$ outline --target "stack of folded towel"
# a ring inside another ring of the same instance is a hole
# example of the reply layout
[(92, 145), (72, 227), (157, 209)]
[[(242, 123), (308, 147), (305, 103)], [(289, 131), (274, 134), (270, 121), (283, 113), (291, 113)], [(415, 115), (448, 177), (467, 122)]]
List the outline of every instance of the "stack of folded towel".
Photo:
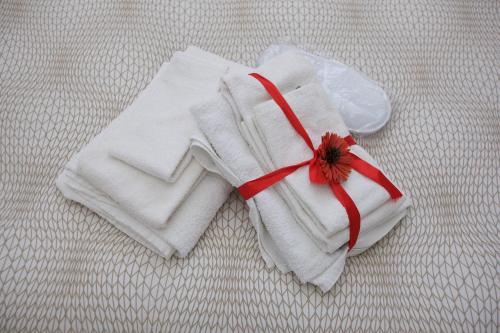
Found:
[[(410, 201), (404, 196), (398, 200), (392, 200), (384, 188), (353, 170), (348, 178), (342, 185), (355, 203), (361, 216), (361, 230), (355, 247), (348, 252), (349, 230), (349, 220), (344, 208), (328, 187), (310, 183), (308, 169), (304, 166), (273, 186), (266, 189), (247, 201), (250, 208), (250, 216), (258, 232), (261, 249), (267, 262), (276, 265), (284, 271), (293, 270), (302, 282), (310, 282), (319, 286), (324, 290), (329, 290), (336, 281), (343, 269), (346, 256), (359, 254), (384, 236), (406, 213)], [(192, 108), (193, 113), (210, 144), (206, 145), (194, 139), (192, 150), (199, 161), (209, 169), (216, 169), (235, 186), (240, 187), (244, 183), (277, 169), (311, 159), (311, 151), (291, 125), (276, 103), (258, 81), (243, 69), (231, 69), (222, 79), (219, 94), (208, 101)], [(349, 133), (341, 118), (331, 104), (324, 90), (314, 77), (314, 70), (308, 62), (299, 55), (289, 53), (278, 56), (255, 71), (274, 83), (292, 108), (311, 138), (316, 148), (321, 142), (321, 136), (328, 131), (333, 132), (344, 138)], [(351, 152), (374, 166), (379, 167), (371, 156), (358, 145), (353, 145)]]
[[(298, 53), (288, 53), (279, 55), (255, 70), (228, 61), (192, 46), (184, 52), (178, 52), (166, 63), (148, 86), (125, 111), (68, 162), (55, 183), (66, 197), (81, 203), (98, 213), (130, 236), (164, 257), (173, 255), (186, 256), (195, 245), (220, 207), (225, 202), (231, 189), (280, 168), (310, 159), (311, 151), (294, 129), (271, 96), (256, 79), (248, 74), (255, 71), (274, 82), (307, 131), (315, 147), (320, 144), (322, 135), (329, 131), (344, 137), (350, 133), (316, 78), (314, 68)], [(259, 245), (263, 258), (269, 266), (275, 265), (283, 272), (293, 271), (301, 281), (315, 284), (325, 291), (330, 289), (342, 273), (347, 256), (359, 254), (383, 237), (406, 213), (410, 201), (405, 196), (393, 201), (384, 188), (353, 170), (342, 186), (355, 203), (361, 218), (360, 233), (354, 248), (348, 249), (350, 221), (345, 209), (328, 187), (310, 183), (308, 167), (298, 169), (279, 182), (247, 200), (251, 222), (257, 230)], [(358, 144), (349, 147), (353, 154), (377, 167), (376, 161)]]
[(66, 197), (83, 204), (101, 215), (130, 236), (164, 257), (169, 257), (174, 253), (181, 257), (186, 256), (196, 243), (220, 207), (226, 200), (232, 187), (220, 177), (203, 169), (189, 151), (190, 138), (199, 132), (196, 123), (189, 111), (190, 106), (212, 96), (216, 92), (220, 78), (229, 67), (237, 65), (197, 48), (189, 48), (184, 52), (176, 52), (169, 63), (165, 63), (149, 85), (124, 112), (69, 161), (56, 181), (58, 187)]

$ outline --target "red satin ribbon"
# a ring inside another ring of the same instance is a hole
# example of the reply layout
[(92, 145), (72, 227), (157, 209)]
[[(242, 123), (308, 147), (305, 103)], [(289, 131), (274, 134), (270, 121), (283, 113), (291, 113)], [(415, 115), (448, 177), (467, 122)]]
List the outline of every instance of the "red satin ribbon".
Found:
[[(257, 73), (251, 73), (250, 75), (259, 81), (283, 112), (290, 123), (296, 131), (304, 140), (313, 153), (313, 157), (309, 160), (281, 168), (265, 175), (242, 184), (238, 189), (239, 192), (246, 201), (265, 189), (273, 185), (303, 166), (309, 165), (309, 177), (311, 182), (321, 184), (329, 184), (333, 194), (345, 208), (349, 221), (349, 250), (353, 248), (359, 235), (360, 227), (360, 214), (353, 200), (339, 183), (332, 182), (328, 183), (324, 177), (317, 163), (317, 151), (314, 147), (312, 141), (300, 121), (276, 86), (269, 80)], [(351, 167), (361, 174), (382, 186), (390, 195), (392, 199), (398, 199), (403, 195), (380, 170), (353, 154), (349, 152), (352, 158)], [(350, 135), (343, 138), (349, 146), (356, 144), (355, 140)]]

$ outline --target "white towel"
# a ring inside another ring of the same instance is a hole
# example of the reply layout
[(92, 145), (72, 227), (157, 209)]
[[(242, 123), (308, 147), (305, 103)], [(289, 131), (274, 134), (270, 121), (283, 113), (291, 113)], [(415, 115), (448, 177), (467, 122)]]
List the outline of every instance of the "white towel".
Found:
[[(256, 228), (265, 254), (264, 258), (273, 262), (284, 272), (292, 270), (302, 282), (310, 282), (319, 286), (324, 291), (329, 290), (339, 277), (343, 269), (347, 250), (346, 246), (335, 253), (331, 254), (324, 253), (318, 248), (313, 240), (307, 236), (296, 222), (287, 205), (274, 189), (270, 188), (262, 192), (247, 202), (249, 206), (251, 219)], [(222, 96), (218, 96), (209, 102), (193, 107), (192, 111), (210, 144), (204, 152), (206, 157), (211, 157), (223, 176), (231, 173), (233, 185), (238, 186), (246, 181), (262, 175), (263, 171), (241, 135), (230, 105)], [(194, 155), (198, 158), (196, 149)]]
[[(181, 257), (187, 256), (204, 232), (222, 204), (226, 201), (232, 187), (220, 176), (213, 174), (207, 174), (201, 181), (195, 190), (186, 199), (169, 219), (164, 229), (153, 229), (126, 213), (126, 211), (107, 195), (97, 190), (77, 173), (76, 167), (77, 159), (73, 158), (65, 167), (63, 171), (56, 180), (56, 184), (66, 198), (80, 203), (103, 217), (124, 233), (161, 256), (168, 258), (174, 255)], [(207, 200), (207, 193), (210, 193), (210, 200)]]
[[(400, 200), (389, 204), (395, 206), (387, 209), (374, 209), (363, 216), (361, 231), (355, 248), (347, 254), (347, 243), (349, 235), (348, 227), (333, 229), (328, 237), (311, 232), (311, 216), (303, 209), (304, 205), (299, 196), (293, 196), (287, 184), (278, 184), (263, 191), (248, 201), (252, 221), (256, 226), (265, 259), (275, 262), (282, 271), (293, 270), (301, 281), (316, 284), (323, 290), (329, 290), (342, 272), (346, 256), (359, 254), (386, 234), (406, 214), (407, 200)], [(223, 78), (220, 97), (192, 109), (200, 127), (210, 142), (211, 148), (193, 143), (193, 153), (203, 164), (219, 170), (235, 187), (277, 168), (270, 156), (267, 147), (263, 143), (261, 129), (255, 119), (255, 114), (270, 116), (274, 114), (281, 115), (281, 111), (269, 110), (274, 103), (258, 81), (246, 75), (250, 70), (246, 72), (232, 71)], [(276, 84), (283, 93), (294, 95), (301, 92), (307, 93), (316, 82), (310, 65), (295, 55), (289, 54), (277, 57), (257, 70)], [(274, 118), (268, 127), (278, 138), (285, 146), (288, 138), (281, 141), (280, 136), (281, 127), (289, 125), (286, 119), (280, 125)], [(318, 113), (327, 119), (332, 131), (338, 121), (342, 121), (335, 112)], [(314, 113), (315, 104), (309, 105), (304, 99), (304, 104)], [(328, 201), (334, 199), (329, 189), (325, 195)], [(291, 150), (281, 146), (286, 157)], [(308, 187), (317, 186), (309, 183), (308, 174), (305, 178)], [(293, 139), (301, 138), (293, 131)], [(299, 161), (311, 158), (310, 153)], [(280, 188), (289, 190), (284, 192)]]
[[(283, 195), (304, 223), (311, 235), (317, 239), (322, 249), (329, 252), (334, 251), (348, 240), (348, 231), (349, 221), (346, 211), (339, 201), (332, 194), (328, 186), (311, 185), (308, 173), (308, 168), (304, 167), (289, 175), (280, 185)], [(254, 136), (258, 137), (257, 144), (261, 145), (259, 151), (265, 151), (273, 169), (297, 163), (312, 158), (312, 153), (303, 140), (295, 131), (274, 101), (270, 101), (256, 106), (253, 118), (254, 126), (248, 127), (258, 129)], [(317, 83), (311, 83), (284, 95), (286, 99), (306, 129), (315, 147), (320, 144), (322, 135), (329, 130), (344, 138), (349, 133), (340, 116), (330, 102), (321, 85)], [(406, 197), (397, 201), (391, 200), (386, 190), (375, 182), (352, 170), (347, 181), (341, 184), (354, 201), (361, 215), (362, 227), (361, 233), (374, 228), (386, 222), (388, 217), (406, 209), (409, 203)], [(351, 152), (380, 169), (375, 160), (358, 144), (351, 147)], [(376, 211), (380, 219), (374, 220), (371, 215)]]
[(218, 79), (224, 72), (230, 62), (191, 46), (186, 52), (178, 52), (173, 55), (169, 65), (165, 67), (158, 84), (153, 87), (157, 91), (151, 92), (140, 107), (143, 112), (136, 114), (138, 119), (129, 124), (126, 137), (121, 137), (110, 145), (109, 154), (114, 157), (168, 182), (175, 182), (191, 159), (189, 151), (190, 137), (199, 133), (196, 124), (188, 110), (189, 106), (200, 102), (210, 97), (217, 90), (219, 83)]
[[(216, 175), (209, 175), (189, 154), (189, 137), (197, 133), (195, 122), (188, 110), (190, 103), (199, 101), (215, 92), (216, 86), (229, 63), (219, 57), (191, 47), (186, 52), (175, 54), (171, 64), (165, 64), (149, 85), (126, 110), (77, 154), (73, 157), (55, 182), (64, 195), (87, 206), (101, 215), (135, 239), (167, 258), (175, 252), (184, 257), (194, 245), (230, 192), (230, 185)], [(190, 70), (191, 75), (185, 75)]]
[[(252, 151), (266, 172), (311, 158), (312, 154), (301, 138), (294, 130), (279, 108), (259, 82), (254, 78), (236, 71), (232, 71), (223, 77), (223, 94), (233, 107), (233, 111), (240, 123), (240, 128)], [(340, 116), (333, 107), (323, 89), (314, 77), (314, 69), (301, 55), (288, 51), (258, 68), (259, 72), (276, 84), (282, 93), (293, 100), (292, 109), (299, 108), (303, 125), (309, 132), (315, 146), (319, 144), (322, 135), (327, 131), (333, 131), (344, 137), (349, 133)], [(348, 238), (348, 219), (344, 208), (337, 199), (332, 201), (332, 195), (329, 187), (311, 186), (307, 168), (301, 168), (288, 177), (281, 183), (277, 184), (276, 188), (290, 206), (295, 216), (310, 236), (316, 239), (320, 248), (328, 252), (335, 252)], [(386, 216), (392, 215), (395, 210), (404, 210), (410, 204), (406, 199), (392, 202), (383, 187), (354, 172), (345, 185), (348, 192), (358, 205), (363, 220), (362, 231), (374, 228), (380, 221), (375, 221), (369, 215), (377, 208), (381, 208)], [(377, 167), (377, 163), (357, 144), (350, 150)], [(273, 149), (269, 150), (269, 141)], [(304, 200), (299, 197), (302, 192)], [(385, 221), (384, 214), (380, 218)]]
[[(231, 68), (223, 78), (220, 90), (222, 95), (232, 107), (240, 131), (247, 142), (254, 143), (255, 138), (251, 136), (257, 130), (247, 128), (252, 125), (251, 118), (253, 114), (253, 109), (256, 105), (264, 102), (270, 100), (269, 94), (263, 89), (259, 82), (246, 74), (255, 71), (248, 69), (245, 71), (239, 68), (237, 69)], [(296, 52), (286, 52), (260, 67), (258, 71), (264, 71), (270, 80), (274, 82), (283, 93), (288, 92), (308, 83), (316, 81), (313, 67), (307, 60), (302, 57), (297, 56)], [(251, 144), (251, 150), (256, 148), (256, 144)], [(254, 151), (255, 155), (260, 153)]]
[[(147, 87), (122, 114), (80, 151), (77, 167), (78, 173), (96, 189), (106, 194), (119, 204), (130, 215), (154, 228), (164, 227), (169, 217), (191, 192), (203, 176), (203, 168), (196, 162), (188, 163), (179, 178), (174, 182), (164, 182), (140, 169), (134, 168), (110, 155), (110, 149), (115, 144), (123, 142), (129, 143), (129, 133), (135, 131), (137, 122), (142, 125), (143, 131), (147, 131), (156, 115), (163, 113), (169, 114), (175, 107), (168, 107), (170, 101), (165, 82), (170, 64), (164, 64), (158, 74)], [(184, 122), (186, 127), (196, 128), (192, 118), (185, 117), (176, 122), (165, 122), (163, 128), (154, 128), (154, 133), (163, 132), (170, 132)], [(186, 153), (182, 153), (175, 156), (182, 157)], [(184, 138), (181, 136), (177, 139), (182, 142)], [(165, 143), (169, 149), (172, 143)], [(178, 164), (179, 159), (173, 163)], [(169, 79), (175, 80), (176, 76)], [(189, 151), (186, 146), (185, 152)]]

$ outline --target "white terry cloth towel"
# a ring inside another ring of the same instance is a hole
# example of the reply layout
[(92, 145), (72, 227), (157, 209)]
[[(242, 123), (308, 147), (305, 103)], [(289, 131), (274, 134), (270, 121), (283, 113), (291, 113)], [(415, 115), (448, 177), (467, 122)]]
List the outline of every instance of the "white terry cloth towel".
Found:
[[(320, 248), (318, 241), (306, 233), (283, 199), (274, 188), (268, 188), (247, 202), (250, 209), (250, 217), (257, 228), (259, 239), (263, 244), (263, 259), (274, 261), (282, 271), (293, 270), (301, 281), (316, 284), (323, 290), (329, 290), (342, 272), (346, 256), (360, 253), (386, 234), (407, 212), (403, 209), (398, 209), (388, 213), (380, 210), (366, 216), (367, 226), (360, 235), (355, 248), (347, 255), (348, 232), (340, 238), (342, 243), (336, 251), (330, 253)], [(258, 151), (259, 147), (252, 144), (252, 133), (248, 131), (247, 125), (252, 126), (253, 108), (254, 104), (271, 99), (255, 79), (250, 78), (250, 85), (255, 83), (253, 88), (257, 95), (246, 96), (242, 90), (243, 100), (233, 97), (227, 84), (221, 87), (222, 98), (216, 98), (210, 102), (192, 109), (200, 127), (209, 140), (211, 146), (207, 147), (193, 142), (192, 149), (196, 158), (209, 168), (215, 168), (235, 186), (264, 174), (263, 161), (252, 155), (251, 146)], [(300, 86), (315, 82), (314, 77), (307, 74), (307, 67), (296, 66), (301, 60), (289, 55), (271, 65), (268, 77), (273, 80), (282, 91), (292, 91)], [(224, 79), (232, 77), (244, 80), (249, 70), (245, 73), (231, 71)], [(287, 74), (292, 64), (298, 68), (305, 68), (301, 75)], [(289, 77), (295, 77), (296, 82), (286, 84)], [(272, 72), (280, 67), (280, 72)], [(376, 221), (386, 221), (379, 225)], [(236, 105), (244, 105), (243, 109)], [(245, 123), (245, 116), (249, 121)], [(271, 171), (271, 167), (266, 172)]]
[[(232, 188), (224, 179), (214, 173), (208, 173), (200, 182), (197, 187), (178, 208), (170, 218), (164, 229), (154, 229), (149, 227), (131, 216), (111, 198), (104, 193), (97, 190), (90, 184), (78, 175), (76, 165), (79, 161), (73, 157), (56, 180), (56, 184), (64, 196), (85, 206), (104, 218), (130, 237), (161, 256), (167, 258), (173, 255), (180, 257), (186, 257), (196, 244), (221, 206), (226, 200)], [(209, 200), (206, 193), (210, 193)]]
[(167, 182), (175, 182), (189, 163), (192, 157), (189, 151), (190, 137), (199, 133), (196, 124), (186, 106), (198, 103), (212, 96), (219, 86), (219, 79), (229, 65), (234, 68), (241, 66), (228, 61), (215, 55), (194, 47), (189, 47), (186, 52), (177, 52), (171, 59), (162, 76), (161, 83), (155, 88), (162, 93), (152, 94), (146, 101), (147, 107), (141, 105), (143, 110), (139, 118), (127, 127), (127, 137), (111, 142), (109, 150), (110, 155), (128, 164), (160, 178)]
[[(195, 122), (189, 111), (189, 106), (214, 93), (221, 76), (229, 65), (222, 58), (191, 47), (185, 52), (174, 55), (172, 64), (163, 64), (159, 72), (148, 86), (126, 110), (77, 154), (71, 160), (55, 182), (64, 195), (91, 208), (131, 236), (165, 257), (169, 257), (174, 252), (184, 257), (194, 245), (230, 192), (230, 186), (217, 175), (209, 175), (189, 154), (189, 137), (197, 133)], [(138, 153), (141, 145), (135, 141), (139, 137), (143, 148), (151, 142), (151, 150), (144, 154), (144, 161)], [(133, 153), (129, 155), (121, 147), (131, 144)], [(163, 171), (160, 164), (154, 160), (155, 155), (167, 165)], [(184, 76), (187, 67), (192, 69), (191, 76)], [(110, 154), (115, 148), (118, 159)], [(171, 140), (162, 141), (166, 134)], [(146, 135), (140, 136), (144, 131), (151, 131)], [(171, 161), (167, 152), (173, 152)], [(174, 95), (169, 89), (176, 90)], [(177, 139), (181, 144), (176, 146)]]
[[(235, 115), (236, 121), (245, 140), (250, 144), (252, 151), (257, 148), (254, 142), (256, 138), (252, 137), (257, 130), (249, 128), (252, 124), (253, 108), (257, 105), (271, 99), (269, 95), (258, 81), (248, 75), (251, 71), (231, 68), (223, 78), (221, 83), (220, 92), (231, 106)], [(304, 57), (299, 55), (296, 52), (290, 51), (282, 54), (274, 58), (254, 71), (265, 73), (270, 80), (275, 83), (282, 93), (284, 93), (294, 90), (303, 85), (317, 81), (313, 67)], [(254, 153), (260, 156), (260, 152), (254, 150)]]
[[(349, 221), (345, 209), (327, 186), (311, 184), (309, 180), (308, 167), (303, 167), (286, 177), (280, 185), (283, 195), (296, 214), (304, 221), (309, 232), (319, 243), (321, 248), (329, 252), (335, 251), (349, 240)], [(253, 118), (254, 125), (248, 128), (257, 128), (259, 151), (265, 151), (271, 162), (271, 166), (275, 169), (310, 159), (313, 155), (303, 140), (294, 130), (277, 104), (273, 100), (257, 105)], [(330, 102), (322, 86), (317, 83), (312, 83), (283, 95), (308, 133), (315, 147), (321, 143), (321, 136), (328, 131), (335, 133), (342, 137), (350, 135), (340, 116)], [(397, 200), (392, 200), (387, 192), (382, 186), (360, 174), (356, 170), (352, 170), (348, 178), (342, 185), (355, 203), (361, 215), (361, 235), (369, 234), (373, 229), (381, 227), (388, 221), (388, 217), (404, 212), (409, 205), (409, 199), (405, 196)], [(350, 146), (351, 152), (379, 169), (377, 162), (359, 145)], [(379, 239), (371, 237), (373, 243)]]
[[(243, 134), (260, 164), (267, 172), (311, 158), (312, 154), (301, 138), (294, 130), (280, 109), (256, 79), (240, 72), (232, 71), (223, 77), (223, 87), (222, 92), (232, 107)], [(304, 126), (309, 131), (309, 127), (314, 131), (310, 135), (315, 145), (319, 145), (322, 135), (327, 131), (333, 131), (344, 137), (349, 134), (340, 116), (329, 102), (328, 97), (314, 77), (314, 69), (300, 54), (289, 53), (277, 57), (257, 69), (258, 72), (274, 82), (285, 96), (292, 95), (294, 104), (300, 107), (305, 119)], [(327, 252), (334, 252), (348, 240), (348, 219), (344, 207), (333, 197), (329, 187), (309, 184), (308, 167), (303, 167), (276, 185), (276, 189), (285, 199), (297, 219), (307, 233), (317, 241), (320, 248)], [(348, 192), (357, 204), (362, 218), (362, 233), (377, 227), (396, 211), (406, 209), (410, 201), (403, 199), (393, 202), (382, 187), (354, 171), (345, 185)], [(357, 144), (350, 150), (376, 167), (375, 161)], [(382, 212), (377, 212), (378, 220), (369, 215), (378, 208), (382, 208)], [(365, 236), (365, 240), (372, 239), (373, 244), (377, 239)], [(269, 149), (269, 145), (276, 149)]]
[[(324, 291), (328, 291), (338, 279), (344, 268), (347, 251), (347, 245), (331, 254), (321, 251), (314, 241), (306, 234), (295, 220), (288, 206), (282, 198), (272, 187), (263, 191), (248, 201), (252, 223), (257, 226), (259, 241), (263, 242), (265, 252), (263, 254), (269, 265), (269, 257), (283, 273), (292, 270), (303, 283), (308, 282), (317, 285)], [(231, 107), (225, 98), (219, 96), (206, 103), (193, 107), (192, 111), (209, 143), (208, 147), (197, 146), (205, 155), (205, 163), (212, 158), (213, 164), (233, 185), (238, 186), (247, 181), (262, 175), (264, 171), (252, 154), (247, 143), (242, 138)], [(195, 157), (197, 157), (196, 149), (194, 151)]]

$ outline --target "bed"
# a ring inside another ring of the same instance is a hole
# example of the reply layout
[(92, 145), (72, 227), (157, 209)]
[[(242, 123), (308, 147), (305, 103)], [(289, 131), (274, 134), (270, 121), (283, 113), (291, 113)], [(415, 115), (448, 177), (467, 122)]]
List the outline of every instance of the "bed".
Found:
[[(234, 332), (287, 331), (498, 332), (500, 328), (500, 111), (499, 98), (500, 10), (498, 1), (309, 1), (126, 1), (36, 2), (4, 0), (0, 2), (0, 332)], [(349, 260), (342, 278), (328, 294), (311, 285), (301, 285), (293, 275), (266, 268), (257, 248), (256, 234), (250, 224), (244, 201), (233, 192), (188, 258), (165, 260), (148, 250), (81, 205), (65, 200), (53, 183), (67, 160), (120, 113), (149, 82), (162, 63), (176, 51), (193, 45), (252, 66), (263, 48), (285, 38), (356, 68), (381, 83), (391, 99), (393, 111), (389, 124), (377, 134), (357, 139), (384, 166), (388, 174), (412, 197), (413, 207), (400, 225), (370, 250)]]

